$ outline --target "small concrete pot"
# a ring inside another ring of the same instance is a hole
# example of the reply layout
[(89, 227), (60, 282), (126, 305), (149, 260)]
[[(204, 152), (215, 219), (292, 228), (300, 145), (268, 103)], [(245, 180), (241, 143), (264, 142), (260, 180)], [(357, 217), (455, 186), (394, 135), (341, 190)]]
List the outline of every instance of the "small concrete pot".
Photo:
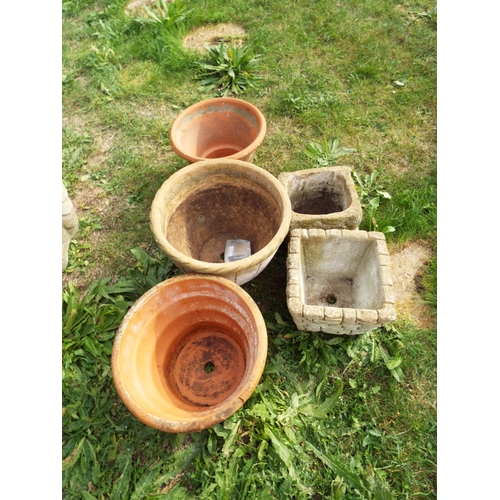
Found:
[(199, 102), (185, 109), (173, 122), (170, 133), (170, 142), (172, 147), (178, 155), (192, 163), (213, 158), (228, 158), (251, 162), (256, 149), (263, 141), (266, 131), (266, 121), (259, 109), (244, 100), (233, 98), (214, 98)]
[(210, 276), (193, 275), (173, 278), (156, 285), (135, 303), (124, 318), (115, 337), (112, 354), (112, 375), (117, 392), (131, 413), (146, 425), (170, 433), (188, 433), (204, 430), (225, 420), (240, 408), (252, 394), (261, 377), (267, 357), (267, 331), (261, 312), (251, 297), (237, 285), (223, 278)]
[(296, 229), (291, 232), (288, 250), (287, 265), (287, 306), (298, 330), (317, 331), (339, 335), (356, 335), (378, 328), (396, 319), (389, 256), (384, 234), (379, 232), (370, 232), (358, 230), (348, 230)]
[(290, 226), (290, 231), (297, 228), (338, 229), (357, 229), (362, 219), (362, 210), (351, 174), (351, 168), (344, 166), (336, 166), (281, 173), (278, 178), (285, 188), (290, 198), (292, 207), (292, 218)]
[[(291, 216), (290, 201), (283, 186), (273, 175), (261, 168), (249, 163), (236, 160), (220, 159), (194, 163), (183, 168), (167, 179), (158, 191), (153, 201), (150, 216), (152, 232), (159, 245), (177, 267), (187, 273), (205, 274), (222, 276), (241, 285), (251, 280), (265, 269), (288, 233)], [(225, 262), (225, 248), (228, 240), (246, 240), (250, 242), (251, 255), (233, 262)]]

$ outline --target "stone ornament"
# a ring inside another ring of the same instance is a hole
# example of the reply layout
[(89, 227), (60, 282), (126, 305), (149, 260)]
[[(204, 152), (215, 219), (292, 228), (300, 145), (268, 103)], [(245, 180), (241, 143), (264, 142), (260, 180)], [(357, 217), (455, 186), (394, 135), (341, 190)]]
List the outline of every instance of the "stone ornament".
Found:
[(68, 251), (70, 242), (72, 238), (77, 232), (79, 228), (79, 223), (77, 215), (72, 202), (68, 195), (67, 191), (63, 183), (62, 186), (62, 271), (64, 271), (68, 264)]

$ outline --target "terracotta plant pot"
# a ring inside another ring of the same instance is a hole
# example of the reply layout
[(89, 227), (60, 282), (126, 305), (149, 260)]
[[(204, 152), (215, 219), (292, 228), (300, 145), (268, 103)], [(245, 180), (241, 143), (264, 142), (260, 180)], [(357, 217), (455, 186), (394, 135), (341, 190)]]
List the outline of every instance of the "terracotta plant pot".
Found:
[(264, 320), (258, 307), (249, 295), (237, 285), (223, 278), (210, 276), (192, 275), (169, 279), (152, 288), (135, 303), (124, 318), (115, 338), (112, 355), (112, 373), (117, 392), (131, 413), (148, 426), (170, 433), (202, 431), (226, 419), (239, 409), (251, 395), (259, 382), (264, 368), (267, 355), (267, 332)]
[(266, 132), (266, 121), (262, 113), (253, 105), (245, 101), (234, 98), (214, 98), (199, 102), (185, 109), (173, 122), (170, 133), (170, 142), (172, 147), (178, 155), (192, 163), (211, 158), (228, 158), (248, 161), (252, 161), (256, 148), (261, 144)]
[[(241, 285), (251, 280), (265, 269), (287, 235), (291, 218), (291, 204), (284, 187), (276, 178), (263, 169), (252, 164), (236, 160), (219, 159), (194, 163), (183, 168), (167, 179), (157, 193), (153, 201), (150, 215), (152, 231), (157, 242), (175, 265), (185, 272), (223, 276)], [(233, 262), (225, 262), (224, 255), (227, 240), (249, 240), (252, 255)]]

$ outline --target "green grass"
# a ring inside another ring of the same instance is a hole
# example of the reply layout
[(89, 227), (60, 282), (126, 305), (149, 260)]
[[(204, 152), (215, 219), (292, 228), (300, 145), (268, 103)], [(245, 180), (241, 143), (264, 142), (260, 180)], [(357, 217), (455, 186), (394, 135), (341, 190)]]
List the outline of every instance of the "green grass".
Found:
[[(187, 164), (171, 150), (168, 133), (173, 120), (183, 108), (213, 95), (213, 91), (199, 89), (198, 66), (207, 56), (183, 49), (181, 40), (190, 30), (208, 23), (235, 22), (247, 29), (247, 45), (261, 57), (255, 88), (248, 87), (242, 97), (261, 109), (268, 123), (268, 132), (253, 161), (273, 174), (318, 166), (304, 152), (309, 144), (338, 138), (341, 146), (357, 150), (337, 160), (364, 176), (380, 170), (380, 184), (392, 197), (381, 200), (375, 216), (378, 227), (393, 226), (395, 231), (386, 235), (389, 245), (423, 241), (436, 248), (436, 26), (432, 1), (350, 0), (309, 2), (296, 0), (286, 8), (278, 0), (187, 2), (188, 16), (179, 22), (141, 23), (125, 15), (123, 0), (70, 0), (63, 3), (63, 179), (72, 198), (83, 199), (87, 208), (79, 208), (80, 228), (72, 243), (63, 294), (63, 495), (69, 499), (215, 498), (220, 499), (295, 498), (299, 499), (436, 498), (436, 334), (402, 317), (386, 328), (352, 339), (297, 331), (285, 305), (286, 243), (263, 273), (244, 286), (260, 308), (268, 326), (269, 350), (265, 371), (257, 390), (237, 413), (212, 429), (188, 435), (166, 434), (143, 425), (128, 412), (115, 391), (110, 374), (110, 353), (116, 329), (131, 304), (155, 283), (177, 273), (155, 244), (149, 226), (149, 211), (156, 191), (170, 175)], [(417, 280), (421, 298), (436, 310), (436, 252)]]

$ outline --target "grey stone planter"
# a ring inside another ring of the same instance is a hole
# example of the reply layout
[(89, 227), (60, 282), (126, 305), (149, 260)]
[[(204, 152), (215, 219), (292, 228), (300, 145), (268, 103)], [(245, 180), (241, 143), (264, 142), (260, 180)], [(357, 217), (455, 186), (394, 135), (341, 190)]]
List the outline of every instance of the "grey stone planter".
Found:
[(345, 166), (335, 166), (302, 170), (298, 171), (281, 173), (278, 178), (288, 192), (292, 207), (292, 216), (290, 231), (297, 228), (340, 229), (357, 229), (362, 219), (362, 210), (351, 174), (350, 168)]
[(306, 331), (318, 331), (339, 335), (352, 335), (361, 334), (384, 325), (396, 319), (389, 256), (384, 234), (379, 232), (369, 232), (357, 230), (294, 229), (290, 235), (287, 262), (287, 305), (297, 328)]

